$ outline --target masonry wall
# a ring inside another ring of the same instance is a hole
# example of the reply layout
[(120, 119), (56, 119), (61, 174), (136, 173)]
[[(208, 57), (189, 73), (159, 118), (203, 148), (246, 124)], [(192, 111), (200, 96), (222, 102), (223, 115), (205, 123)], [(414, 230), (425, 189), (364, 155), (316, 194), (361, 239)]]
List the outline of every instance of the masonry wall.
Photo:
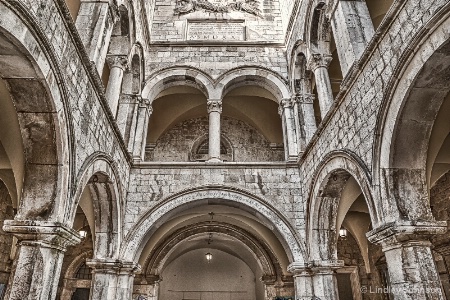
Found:
[(296, 165), (287, 165), (282, 163), (263, 166), (239, 165), (228, 164), (223, 166), (213, 167), (203, 163), (175, 166), (168, 166), (153, 164), (155, 165), (132, 170), (130, 174), (127, 202), (125, 209), (124, 226), (124, 236), (133, 225), (149, 210), (169, 196), (187, 189), (209, 185), (220, 185), (243, 189), (266, 200), (288, 219), (298, 229), (304, 229), (304, 212), (301, 206), (295, 204), (301, 202), (300, 176)]
[[(270, 148), (270, 144), (265, 137), (254, 128), (248, 124), (242, 121), (223, 116), (221, 119), (221, 134), (230, 142), (234, 157), (233, 161), (240, 162), (251, 162), (284, 161), (284, 153), (283, 149)], [(193, 149), (195, 142), (208, 134), (208, 120), (205, 116), (204, 118), (199, 118), (187, 120), (171, 128), (158, 139), (153, 153), (149, 153), (151, 160), (165, 162), (171, 161), (176, 162), (180, 162), (195, 161), (192, 157)]]
[(4, 220), (9, 220), (14, 218), (14, 213), (11, 198), (8, 190), (5, 184), (0, 179), (0, 284), (6, 284), (9, 279), (9, 274), (11, 269), (11, 265), (12, 261), (10, 259), (11, 249), (13, 241), (12, 235), (5, 233), (2, 228)]

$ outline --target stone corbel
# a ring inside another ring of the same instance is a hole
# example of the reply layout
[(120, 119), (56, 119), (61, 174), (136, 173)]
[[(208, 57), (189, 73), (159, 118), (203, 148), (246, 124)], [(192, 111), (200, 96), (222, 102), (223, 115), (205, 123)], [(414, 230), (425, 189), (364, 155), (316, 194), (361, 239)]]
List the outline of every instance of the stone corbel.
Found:
[(55, 249), (61, 251), (65, 251), (67, 247), (80, 243), (81, 237), (74, 229), (70, 228), (63, 224), (57, 222), (39, 221), (23, 220), (25, 221), (9, 220), (4, 220), (3, 230), (14, 235), (21, 244), (36, 245), (43, 247)]

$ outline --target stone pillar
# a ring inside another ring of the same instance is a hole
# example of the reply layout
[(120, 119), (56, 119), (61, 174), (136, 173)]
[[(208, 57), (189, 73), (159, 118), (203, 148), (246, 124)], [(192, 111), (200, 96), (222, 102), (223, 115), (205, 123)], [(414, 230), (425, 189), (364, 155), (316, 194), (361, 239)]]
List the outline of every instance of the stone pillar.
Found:
[(310, 300), (314, 297), (312, 272), (310, 268), (307, 264), (301, 263), (295, 263), (295, 262), (288, 266), (288, 272), (292, 273), (294, 278), (295, 299), (300, 300)]
[(338, 54), (343, 76), (345, 77), (348, 71), (355, 61), (357, 61), (361, 56), (368, 43), (373, 37), (375, 30), (365, 1), (347, 1), (341, 0), (337, 2), (335, 11), (332, 17), (332, 29), (336, 44), (336, 49)]
[(12, 234), (17, 237), (19, 244), (9, 282), (7, 293), (9, 300), (51, 300), (55, 299), (65, 250), (67, 246), (76, 244), (80, 242), (80, 237), (77, 232), (59, 223), (46, 222), (42, 221), (27, 221), (5, 220), (3, 230)]
[(208, 100), (207, 106), (209, 117), (209, 162), (221, 162), (220, 156), (221, 132), (221, 122), (222, 104), (221, 100)]
[(333, 95), (332, 91), (331, 84), (328, 72), (328, 67), (332, 59), (330, 55), (318, 54), (312, 54), (311, 58), (309, 62), (309, 68), (314, 72), (316, 85), (318, 96), (319, 103), (321, 114), (323, 119), (328, 112), (333, 102)]
[(336, 276), (336, 270), (343, 267), (344, 264), (343, 261), (323, 261), (321, 262), (314, 262), (314, 265), (312, 269), (313, 273), (313, 284), (314, 296), (320, 299), (335, 300), (339, 300), (338, 292), (338, 288)]
[(281, 99), (279, 107), (279, 113), (282, 119), (283, 134), (284, 138), (285, 158), (288, 161), (296, 161), (298, 157), (298, 151), (297, 134), (298, 128), (296, 128), (296, 124), (294, 116), (294, 105), (293, 101), (289, 98), (290, 99)]
[(295, 116), (298, 120), (298, 142), (299, 152), (303, 152), (308, 144), (315, 133), (317, 129), (315, 118), (313, 103), (314, 101), (314, 95), (310, 94), (301, 94), (303, 95), (298, 95), (293, 98), (294, 106), (294, 112)]
[(124, 138), (125, 144), (129, 145), (130, 137), (130, 128), (136, 124), (136, 117), (138, 113), (139, 102), (141, 101), (141, 97), (139, 95), (131, 94), (127, 94), (121, 93), (119, 98), (119, 102), (116, 121), (117, 125), (122, 136)]
[(108, 59), (108, 63), (110, 66), (110, 73), (107, 86), (105, 95), (107, 99), (113, 116), (116, 117), (121, 90), (123, 75), (128, 62), (126, 56), (109, 56)]
[(143, 161), (144, 159), (148, 125), (149, 119), (152, 113), (152, 108), (149, 100), (141, 98), (139, 104), (137, 118), (137, 124), (135, 130), (134, 138), (133, 155), (133, 160), (136, 162)]
[(380, 227), (368, 233), (367, 235), (370, 242), (381, 244), (385, 255), (388, 268), (389, 278), (389, 291), (394, 300), (405, 300), (422, 299), (437, 300), (445, 299), (440, 282), (439, 274), (436, 269), (431, 249), (430, 237), (436, 234), (441, 234), (447, 232), (447, 227), (446, 222), (407, 222), (403, 221), (389, 224)]
[(85, 262), (92, 269), (91, 300), (100, 300), (107, 299), (126, 300), (131, 299), (134, 274), (139, 270), (139, 266), (137, 264), (129, 262), (124, 262), (119, 260), (107, 259), (92, 259)]
[(81, 0), (79, 12), (76, 21), (76, 25), (79, 34), (91, 61), (95, 63), (98, 72), (101, 76), (106, 56), (109, 46), (112, 32), (114, 24), (118, 18), (118, 8), (110, 1), (99, 1)]

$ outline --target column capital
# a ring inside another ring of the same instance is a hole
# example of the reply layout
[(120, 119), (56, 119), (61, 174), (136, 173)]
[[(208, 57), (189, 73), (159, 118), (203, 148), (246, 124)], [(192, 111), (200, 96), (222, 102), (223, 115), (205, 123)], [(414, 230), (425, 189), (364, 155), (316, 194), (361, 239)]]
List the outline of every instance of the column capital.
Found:
[(106, 60), (110, 69), (115, 68), (119, 68), (123, 70), (125, 70), (128, 66), (128, 60), (127, 56), (123, 55), (108, 55), (106, 58)]
[(81, 237), (74, 229), (70, 228), (63, 224), (58, 222), (39, 221), (27, 220), (4, 220), (3, 230), (16, 236), (21, 244), (36, 245), (43, 247), (50, 248), (62, 251), (65, 251), (68, 246), (75, 245), (81, 241)]
[(438, 234), (443, 234), (447, 232), (447, 221), (397, 221), (382, 225), (366, 234), (368, 239), (371, 243), (382, 244), (383, 250), (387, 250), (408, 244), (412, 245), (413, 244), (417, 245), (422, 244), (425, 246), (429, 246), (432, 244), (429, 240), (431, 236)]
[(312, 54), (308, 62), (308, 67), (313, 71), (314, 71), (318, 68), (324, 67), (322, 68), (328, 68), (332, 60), (332, 56), (328, 54), (325, 54), (315, 53), (313, 54)]
[(221, 113), (222, 113), (222, 101), (220, 100), (213, 100), (211, 99), (207, 101), (207, 109), (208, 113), (216, 112)]
[(141, 271), (140, 265), (134, 262), (125, 261), (117, 259), (86, 259), (86, 265), (93, 269), (93, 273), (101, 273), (122, 274), (126, 274), (133, 275)]
[(284, 112), (284, 110), (288, 108), (292, 108), (294, 104), (294, 101), (293, 103), (292, 98), (284, 98), (282, 99), (281, 99), (279, 104), (278, 111), (279, 115), (282, 116), (283, 116)]

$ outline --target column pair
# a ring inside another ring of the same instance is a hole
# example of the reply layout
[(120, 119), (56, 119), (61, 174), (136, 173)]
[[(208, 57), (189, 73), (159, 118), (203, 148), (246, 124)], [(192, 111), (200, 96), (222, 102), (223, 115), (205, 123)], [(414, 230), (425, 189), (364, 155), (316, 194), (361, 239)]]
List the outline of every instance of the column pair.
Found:
[(90, 299), (93, 300), (114, 299), (119, 300), (126, 300), (131, 299), (132, 295), (133, 281), (136, 272), (140, 271), (140, 267), (135, 262), (125, 262), (120, 260), (110, 259), (92, 259), (85, 262), (92, 270), (92, 275), (91, 294)]
[(433, 235), (445, 233), (447, 230), (447, 226), (446, 222), (407, 222), (403, 221), (382, 226), (372, 231), (367, 234), (369, 241), (380, 244), (385, 255), (388, 269), (389, 279), (389, 286), (387, 292), (392, 296), (394, 300), (409, 300), (418, 299), (441, 300), (445, 299), (442, 289), (439, 275), (436, 268), (432, 252), (432, 246), (430, 239)]
[(40, 221), (25, 221), (5, 220), (3, 228), (5, 232), (12, 233), (18, 240), (18, 246), (8, 287), (6, 294), (8, 299), (13, 300), (21, 300), (25, 299), (34, 300), (50, 300), (55, 299), (59, 280), (64, 253), (67, 247), (76, 244), (80, 242), (80, 236), (74, 230), (59, 223)]
[(293, 274), (294, 280), (295, 295), (297, 300), (306, 300), (317, 299), (335, 300), (339, 299), (338, 292), (336, 274), (336, 270), (344, 266), (342, 261), (323, 261), (325, 262), (301, 263), (292, 263), (287, 270)]

